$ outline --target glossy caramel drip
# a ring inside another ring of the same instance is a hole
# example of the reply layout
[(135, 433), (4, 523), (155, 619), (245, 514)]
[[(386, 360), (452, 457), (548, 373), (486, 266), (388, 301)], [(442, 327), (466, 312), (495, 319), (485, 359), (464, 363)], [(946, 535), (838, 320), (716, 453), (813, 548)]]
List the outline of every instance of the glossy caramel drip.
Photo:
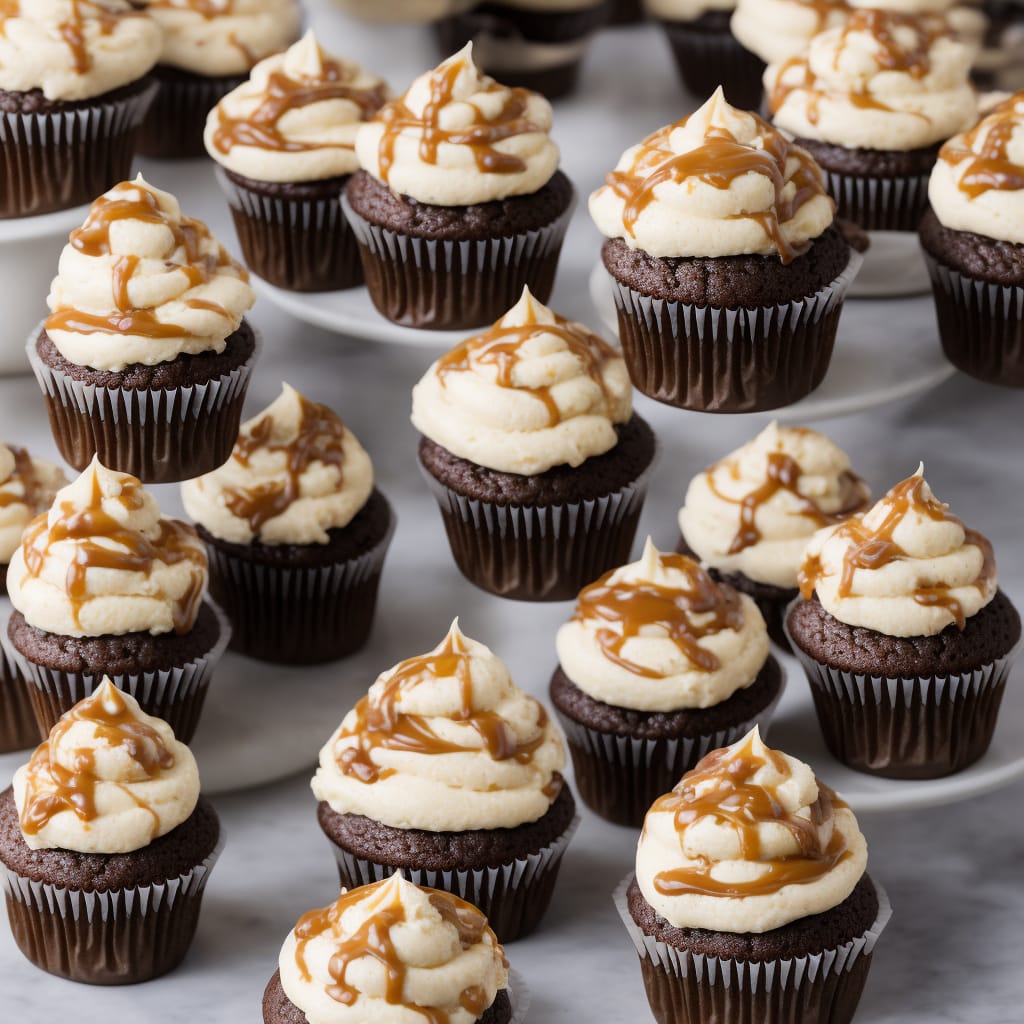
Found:
[[(59, 812), (70, 811), (84, 822), (96, 819), (95, 789), (102, 780), (95, 773), (95, 750), (81, 747), (71, 751), (71, 770), (56, 762), (54, 755), (75, 723), (87, 723), (93, 726), (95, 738), (111, 748), (123, 748), (149, 780), (172, 768), (176, 762), (157, 730), (134, 716), (118, 690), (111, 685), (106, 685), (90, 697), (80, 702), (64, 715), (51, 730), (48, 739), (36, 749), (28, 765), (26, 794), (20, 817), (22, 831), (27, 835), (37, 835)], [(153, 839), (158, 834), (159, 818), (152, 808), (125, 789), (139, 807), (153, 815)]]
[(98, 25), (101, 35), (109, 35), (114, 29), (121, 18), (139, 16), (139, 12), (115, 12), (98, 5), (89, 4), (91, 13), (87, 15), (82, 12), (82, 0), (71, 0), (71, 16), (67, 21), (60, 23), (59, 30), (61, 37), (70, 50), (76, 72), (85, 75), (94, 65), (85, 37), (86, 21), (90, 20)]
[[(815, 883), (849, 855), (844, 837), (835, 829), (828, 847), (822, 850), (816, 829), (833, 814), (833, 808), (845, 806), (825, 785), (818, 783), (819, 797), (810, 809), (810, 818), (787, 813), (773, 790), (754, 781), (755, 774), (768, 765), (787, 778), (790, 770), (782, 754), (767, 749), (765, 758), (755, 754), (750, 738), (740, 750), (720, 749), (706, 756), (685, 776), (675, 790), (657, 799), (647, 814), (671, 813), (682, 845), (685, 830), (700, 819), (709, 818), (717, 825), (727, 827), (737, 836), (742, 860), (760, 863), (764, 870), (755, 880), (734, 883), (717, 880), (712, 875), (714, 863), (702, 859), (695, 864), (660, 872), (654, 879), (654, 888), (665, 897), (689, 894), (722, 897), (769, 896), (787, 885)], [(788, 858), (763, 860), (758, 826), (772, 822), (786, 829), (794, 839), (799, 852)]]
[(992, 190), (1005, 191), (1018, 191), (1024, 188), (1024, 167), (1010, 158), (1008, 148), (1016, 132), (1024, 140), (1024, 117), (1017, 113), (1017, 105), (1024, 107), (1024, 92), (1020, 92), (998, 107), (959, 141), (952, 140), (944, 146), (940, 158), (952, 164), (970, 161), (958, 180), (958, 188), (972, 199)]
[(14, 459), (15, 467), (7, 481), (0, 481), (0, 488), (9, 481), (19, 481), (22, 485), (23, 491), (21, 495), (0, 490), (0, 509), (17, 504), (23, 504), (34, 512), (41, 511), (42, 497), (42, 482), (36, 470), (34, 462), (26, 449), (11, 445), (6, 445)]
[(720, 667), (719, 659), (700, 645), (700, 640), (726, 630), (740, 631), (745, 623), (739, 595), (732, 587), (716, 583), (696, 561), (683, 555), (668, 554), (659, 556), (664, 569), (682, 574), (686, 582), (681, 586), (666, 586), (647, 581), (612, 584), (613, 570), (579, 593), (574, 621), (598, 620), (609, 625), (596, 630), (595, 636), (605, 658), (635, 674), (648, 678), (662, 678), (660, 673), (629, 660), (622, 652), (627, 642), (649, 627), (660, 627), (685, 658), (698, 670), (710, 672)]

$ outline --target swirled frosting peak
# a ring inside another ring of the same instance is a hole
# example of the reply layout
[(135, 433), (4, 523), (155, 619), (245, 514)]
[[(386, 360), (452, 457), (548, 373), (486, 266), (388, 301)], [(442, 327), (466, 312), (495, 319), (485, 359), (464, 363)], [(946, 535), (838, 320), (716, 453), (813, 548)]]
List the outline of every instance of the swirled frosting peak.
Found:
[(20, 544), (22, 533), (32, 519), (49, 508), (58, 490), (67, 483), (63, 470), (46, 461), (33, 458), (25, 449), (0, 443), (0, 565), (6, 565)]
[(848, 147), (881, 150), (907, 150), (927, 147), (946, 139), (974, 120), (978, 104), (969, 77), (972, 54), (970, 47), (956, 40), (948, 22), (942, 17), (921, 17), (873, 9), (853, 10), (844, 24), (816, 36), (803, 54), (768, 68), (764, 80), (775, 125), (795, 135)]
[(716, 705), (755, 681), (769, 654), (769, 640), (764, 621), (754, 602), (728, 585), (717, 583), (693, 560), (681, 555), (659, 553), (649, 538), (639, 561), (611, 571), (580, 592), (573, 618), (558, 630), (557, 646), (561, 667), (574, 684), (598, 701), (635, 710), (665, 712)]
[(892, 636), (931, 636), (954, 624), (963, 629), (966, 621), (994, 598), (998, 585), (991, 542), (949, 513), (948, 506), (934, 498), (921, 469), (894, 487), (868, 511), (816, 533), (809, 542), (800, 574), (800, 587), (805, 600), (816, 594), (824, 609), (845, 624), (871, 629)]
[(398, 872), (383, 881), (343, 892), (334, 903), (303, 915), (285, 941), (278, 960), (283, 991), (312, 1024), (474, 1024), (492, 1004), (498, 992), (508, 987), (508, 972), (503, 950), (479, 909), (446, 892), (415, 886)]
[(617, 442), (615, 425), (629, 421), (632, 411), (632, 390), (622, 355), (589, 329), (554, 313), (525, 290), (519, 302), (489, 329), (464, 341), (434, 363), (413, 389), (412, 422), (420, 432), (462, 458), (501, 472), (534, 475), (558, 465), (578, 466), (588, 458), (609, 451)]
[(473, 62), (471, 43), (433, 70), (416, 79), (403, 96), (385, 105), (356, 134), (356, 149), (360, 166), (397, 193), (431, 205), (464, 206), (537, 192), (556, 172), (560, 153), (549, 137), (553, 112), (546, 98), (524, 89), (507, 87), (482, 74)]
[(761, 933), (833, 908), (850, 895), (866, 869), (867, 846), (853, 813), (801, 761), (766, 747), (756, 729), (731, 746), (708, 753), (670, 792), (656, 800), (647, 813), (636, 856), (636, 880), (647, 902), (672, 925), (736, 933)]
[(814, 531), (865, 508), (870, 494), (862, 480), (851, 471), (847, 455), (826, 436), (806, 428), (781, 426), (773, 422), (752, 440), (692, 479), (679, 515), (680, 530), (689, 548), (706, 564), (725, 573), (739, 572), (758, 582), (786, 588), (795, 588), (805, 545)]
[(175, 197), (146, 183), (140, 175), (135, 181), (119, 183), (92, 204), (84, 225), (72, 232), (60, 258), (59, 269), (47, 300), (51, 313), (45, 323), (46, 332), (63, 356), (74, 363), (100, 370), (119, 371), (129, 364), (153, 365), (171, 361), (181, 354), (220, 353), (255, 299), (245, 269), (231, 258), (202, 222), (183, 215)]
[(357, 813), (392, 826), (437, 831), (514, 827), (543, 817), (560, 790), (565, 751), (560, 731), (539, 703), (513, 684), (506, 667), (487, 647), (461, 634), (456, 621), (443, 641), (430, 653), (411, 658), (382, 674), (321, 750), (319, 767), (312, 782), (313, 793), (338, 813)]
[(374, 486), (373, 468), (369, 455), (338, 415), (325, 406), (311, 401), (285, 383), (279, 396), (266, 410), (243, 424), (230, 458), (219, 469), (181, 485), (183, 502), (188, 515), (218, 538), (243, 545), (257, 540), (265, 544), (326, 544), (330, 539), (328, 530), (346, 527), (367, 502)]
[(61, 717), (27, 763), (16, 771), (13, 786), (24, 842), (32, 849), (56, 848), (84, 853), (115, 854), (138, 850), (181, 824), (193, 813), (201, 788), (196, 763), (188, 747), (175, 739), (172, 729), (162, 720), (145, 714), (131, 695), (119, 690), (105, 677), (98, 688)]
[(938, 219), (947, 228), (973, 233), (1024, 246), (1024, 91), (1019, 91), (1005, 100), (968, 132), (950, 139), (941, 150), (929, 183), (929, 200)]
[(38, 88), (49, 101), (79, 101), (97, 97), (140, 79), (156, 64), (162, 46), (160, 29), (146, 14), (134, 10), (126, 0), (5, 0), (0, 5), (0, 90), (24, 93)]
[(58, 492), (51, 509), (30, 523), (8, 569), (8, 588), (12, 603), (30, 625), (53, 634), (78, 637), (116, 635), (138, 632), (155, 634), (188, 632), (194, 624), (208, 581), (205, 551), (192, 526), (161, 515), (156, 500), (134, 476), (104, 468), (95, 457), (89, 467), (75, 480)]
[(834, 204), (825, 192), (821, 172), (813, 158), (756, 115), (731, 107), (720, 88), (698, 110), (686, 118), (662, 128), (625, 152), (603, 186), (590, 195), (589, 209), (594, 222), (606, 237), (623, 239), (628, 246), (658, 257), (704, 256), (713, 257), (746, 254), (779, 255), (785, 263), (802, 253), (833, 223)]

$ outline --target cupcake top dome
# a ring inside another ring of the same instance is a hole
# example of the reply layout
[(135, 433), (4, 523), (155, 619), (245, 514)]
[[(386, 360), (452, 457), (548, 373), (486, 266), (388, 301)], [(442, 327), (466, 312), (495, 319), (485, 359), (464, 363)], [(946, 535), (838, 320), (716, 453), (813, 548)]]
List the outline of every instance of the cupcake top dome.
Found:
[(45, 460), (34, 458), (23, 448), (0, 443), (0, 566), (8, 563), (20, 544), (23, 531), (32, 519), (49, 508), (58, 490), (67, 483), (64, 471)]

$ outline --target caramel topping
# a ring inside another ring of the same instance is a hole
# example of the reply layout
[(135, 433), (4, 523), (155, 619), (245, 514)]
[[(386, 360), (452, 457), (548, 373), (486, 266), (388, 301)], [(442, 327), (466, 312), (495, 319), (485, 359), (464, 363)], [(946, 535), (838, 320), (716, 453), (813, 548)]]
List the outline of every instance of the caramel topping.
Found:
[(1024, 93), (1018, 93), (994, 110), (961, 139), (950, 140), (942, 149), (939, 158), (954, 164), (967, 160), (969, 164), (958, 180), (958, 188), (972, 199), (990, 190), (1013, 191), (1024, 189), (1024, 167), (1009, 158), (1008, 147), (1016, 132), (1024, 136), (1024, 118), (1017, 110), (1018, 103), (1024, 105)]
[[(8, 481), (19, 481), (22, 485), (23, 494), (19, 495), (0, 490), (0, 509), (16, 504), (24, 504), (32, 511), (39, 511), (43, 503), (43, 483), (36, 471), (35, 464), (26, 449), (11, 445), (6, 445), (14, 459), (15, 467)], [(1, 486), (7, 481), (0, 481)]]
[(141, 17), (141, 12), (116, 12), (99, 5), (90, 4), (90, 13), (86, 14), (82, 12), (82, 0), (71, 0), (71, 17), (59, 25), (60, 35), (71, 52), (76, 72), (84, 75), (93, 67), (93, 60), (88, 48), (85, 37), (86, 22), (91, 21), (98, 25), (101, 35), (109, 35), (123, 17)]

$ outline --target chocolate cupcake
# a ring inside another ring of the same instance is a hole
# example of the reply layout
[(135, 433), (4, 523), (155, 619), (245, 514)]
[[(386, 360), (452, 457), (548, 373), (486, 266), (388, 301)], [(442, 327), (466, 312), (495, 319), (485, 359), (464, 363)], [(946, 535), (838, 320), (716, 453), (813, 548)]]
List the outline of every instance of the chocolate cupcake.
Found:
[(574, 597), (580, 588), (629, 557), (655, 451), (655, 439), (647, 423), (632, 413), (631, 390), (622, 358), (596, 334), (551, 312), (525, 290), (519, 303), (486, 332), (465, 340), (433, 364), (413, 390), (412, 422), (420, 432), (419, 460), (439, 505), (456, 564), (467, 578), (489, 592), (520, 600), (560, 600)]
[(774, 422), (744, 446), (726, 456), (692, 479), (678, 516), (681, 538), (678, 550), (698, 558), (715, 579), (726, 582), (754, 599), (762, 613), (772, 639), (786, 651), (790, 650), (782, 624), (788, 607), (799, 595), (798, 576), (806, 544), (815, 531), (867, 508), (871, 491), (850, 468), (848, 457), (828, 437), (807, 428), (781, 426)]
[(143, 982), (173, 970), (186, 955), (196, 928), (203, 891), (221, 847), (220, 823), (211, 805), (202, 798), (195, 759), (166, 723), (143, 713), (135, 700), (105, 680), (94, 693), (66, 712), (0, 797), (0, 866), (5, 877), (7, 909), (15, 942), (29, 961), (47, 972), (75, 981), (103, 986)]
[(163, 33), (163, 45), (153, 76), (160, 86), (138, 143), (142, 155), (175, 159), (204, 156), (203, 133), (209, 111), (228, 93), (241, 85), (257, 62), (290, 46), (300, 35), (302, 14), (298, 0), (237, 0), (212, 6), (209, 0), (132, 0), (156, 21)]
[(157, 90), (149, 74), (159, 55), (161, 42), (159, 26), (124, 0), (8, 0), (0, 10), (0, 218), (35, 216), (84, 204), (129, 174), (141, 124)]
[(975, 56), (972, 77), (984, 89), (1012, 92), (1024, 89), (1024, 7), (1016, 0), (966, 0), (974, 7), (979, 9), (979, 15), (983, 22), (979, 52)]
[(825, 193), (821, 172), (811, 157), (761, 118), (729, 106), (720, 88), (696, 113), (659, 130), (628, 150), (589, 201), (590, 214), (606, 239), (601, 258), (613, 281), (623, 353), (634, 385), (648, 396), (677, 407), (713, 412), (746, 412), (789, 406), (819, 386), (830, 361), (844, 296), (861, 262), (833, 223), (834, 203)]
[[(268, 984), (263, 997), (263, 1024), (302, 1024), (349, 1019), (385, 1023), (418, 1019), (455, 1024), (521, 1024), (525, 1014), (513, 1006), (507, 960), (485, 916), (475, 907), (451, 894), (411, 883), (400, 872), (383, 881), (346, 891), (332, 904), (303, 914), (281, 948), (279, 967)], [(387, 973), (386, 991), (361, 964), (364, 959)]]
[(27, 346), (30, 363), (44, 393), (54, 438), (62, 455), (75, 469), (83, 470), (96, 454), (104, 465), (151, 483), (180, 481), (211, 470), (226, 460), (234, 443), (257, 346), (256, 334), (243, 318), (255, 299), (246, 271), (228, 255), (202, 222), (182, 215), (176, 198), (147, 184), (140, 176), (133, 182), (121, 182), (93, 203), (84, 224), (70, 235), (48, 298), (51, 314)]
[(323, 747), (312, 788), (319, 802), (318, 820), (336, 855), (342, 886), (349, 888), (376, 882), (400, 870), (414, 883), (446, 890), (480, 907), (502, 943), (524, 936), (537, 926), (551, 898), (562, 857), (577, 824), (574, 799), (561, 773), (566, 757), (560, 731), (540, 704), (513, 684), (503, 663), (485, 646), (462, 635), (455, 622), (446, 638), (430, 653), (408, 659), (381, 675)]
[(968, 133), (954, 137), (941, 150), (929, 183), (930, 208), (919, 229), (935, 297), (939, 335), (946, 357), (962, 371), (979, 380), (1024, 389), (1024, 90), (1003, 102)]
[(440, 329), (463, 329), (485, 325), (505, 313), (527, 285), (542, 302), (548, 299), (575, 196), (571, 182), (558, 169), (559, 151), (548, 135), (552, 121), (551, 105), (539, 94), (506, 87), (478, 72), (470, 45), (415, 81), (403, 96), (387, 104), (356, 133), (356, 152), (362, 169), (350, 178), (343, 195), (343, 209), (359, 244), (365, 278), (373, 304), (387, 319), (404, 326)]
[(7, 648), (26, 680), (39, 728), (44, 735), (67, 709), (92, 693), (104, 677), (110, 677), (117, 687), (132, 694), (147, 713), (163, 718), (186, 743), (194, 733), (213, 670), (226, 644), (230, 631), (221, 614), (205, 601), (207, 561), (203, 546), (190, 525), (161, 516), (156, 500), (131, 476), (108, 470), (95, 460), (81, 476), (58, 492), (51, 509), (28, 526), (8, 568), (8, 587), (13, 608), (6, 635)]
[(232, 623), (232, 649), (262, 660), (291, 664), (323, 663), (353, 653), (365, 644), (371, 630), (384, 558), (394, 530), (395, 516), (388, 502), (374, 486), (373, 467), (366, 451), (333, 411), (307, 399), (285, 384), (280, 395), (266, 410), (244, 424), (230, 458), (217, 471), (181, 485), (185, 511), (197, 524), (210, 558), (211, 592)]
[(352, 173), (359, 169), (353, 144), (358, 125), (378, 110), (388, 96), (385, 83), (354, 64), (325, 54), (311, 31), (284, 53), (260, 61), (248, 80), (223, 98), (208, 116), (204, 142), (211, 157), (219, 164), (218, 179), (229, 200), (243, 255), (251, 270), (270, 283), (289, 290), (308, 292), (338, 290), (363, 283), (358, 247), (342, 212), (338, 199)]
[(704, 1024), (708, 1021), (756, 1021), (760, 1024), (833, 1024), (852, 1020), (869, 972), (875, 945), (892, 912), (885, 893), (866, 873), (867, 845), (852, 811), (800, 761), (765, 746), (756, 730), (731, 746), (708, 755), (649, 809), (637, 849), (636, 870), (615, 892), (615, 903), (638, 952), (647, 996), (657, 1024)]
[(650, 803), (711, 750), (737, 740), (758, 723), (765, 726), (784, 688), (783, 672), (771, 654), (765, 624), (753, 601), (726, 584), (716, 583), (695, 561), (682, 555), (660, 555), (648, 538), (641, 560), (614, 570), (580, 592), (573, 617), (558, 630), (557, 645), (560, 664), (550, 683), (550, 697), (566, 732), (580, 796), (589, 807), (607, 820), (639, 829)]
[(1020, 644), (1021, 617), (999, 588), (991, 546), (983, 536), (967, 528), (934, 498), (920, 471), (898, 484), (868, 511), (813, 535), (801, 571), (801, 599), (789, 611), (785, 624), (795, 652), (804, 667), (827, 746), (837, 759), (855, 770), (891, 778), (937, 778), (962, 770), (982, 757), (990, 743), (1011, 666)]

